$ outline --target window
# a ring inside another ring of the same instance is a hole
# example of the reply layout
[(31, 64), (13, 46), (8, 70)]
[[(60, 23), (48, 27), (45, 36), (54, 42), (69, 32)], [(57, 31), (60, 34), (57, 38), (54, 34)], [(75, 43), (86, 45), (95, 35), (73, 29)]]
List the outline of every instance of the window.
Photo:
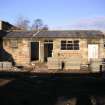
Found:
[(62, 40), (61, 43), (61, 50), (79, 50), (79, 40), (70, 41)]
[(44, 43), (53, 43), (53, 40), (45, 40)]
[(11, 40), (11, 47), (13, 48), (17, 48), (18, 46), (18, 41), (16, 40)]

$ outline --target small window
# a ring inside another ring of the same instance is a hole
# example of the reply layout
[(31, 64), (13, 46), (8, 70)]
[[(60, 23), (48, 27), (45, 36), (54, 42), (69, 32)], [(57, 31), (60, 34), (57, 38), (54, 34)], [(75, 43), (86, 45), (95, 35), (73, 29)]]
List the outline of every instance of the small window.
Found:
[(53, 40), (44, 40), (44, 43), (53, 43)]
[(66, 41), (64, 40), (65, 41), (61, 41), (61, 44), (66, 44)]
[(79, 42), (79, 40), (74, 40), (74, 44), (78, 44)]
[(17, 40), (11, 40), (11, 47), (13, 48), (17, 48), (18, 47), (18, 43)]
[(49, 42), (53, 42), (53, 40), (49, 40)]
[(72, 41), (68, 41), (68, 43), (72, 43)]
[(43, 41), (46, 42), (48, 42), (48, 40)]

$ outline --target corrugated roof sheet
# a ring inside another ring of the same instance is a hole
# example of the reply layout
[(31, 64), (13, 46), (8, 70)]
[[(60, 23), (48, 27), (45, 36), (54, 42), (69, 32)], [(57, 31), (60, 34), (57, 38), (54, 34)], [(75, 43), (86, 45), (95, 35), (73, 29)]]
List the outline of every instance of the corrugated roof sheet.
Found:
[(13, 37), (20, 38), (24, 38), (22, 37), (27, 38), (33, 37), (44, 38), (62, 38), (60, 37), (66, 38), (64, 37), (68, 38), (71, 37), (75, 38), (78, 37), (82, 38), (87, 37), (85, 38), (91, 37), (89, 38), (94, 37), (103, 37), (104, 35), (101, 31), (93, 30), (74, 30), (66, 31), (68, 30), (64, 31), (42, 31), (35, 33), (37, 32), (29, 31), (19, 31), (15, 32), (17, 31), (12, 32), (8, 32), (6, 36), (4, 37), (9, 38), (15, 38)]

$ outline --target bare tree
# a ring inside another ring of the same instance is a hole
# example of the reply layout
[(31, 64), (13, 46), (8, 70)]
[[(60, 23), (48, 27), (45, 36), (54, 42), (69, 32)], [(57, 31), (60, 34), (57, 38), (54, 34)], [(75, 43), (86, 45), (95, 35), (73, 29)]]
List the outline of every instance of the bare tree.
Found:
[(32, 25), (31, 30), (41, 30), (43, 26), (43, 23), (42, 19), (38, 19), (34, 20), (34, 23)]
[(44, 25), (43, 22), (43, 20), (38, 18), (37, 20), (36, 18), (31, 26), (29, 26), (30, 21), (22, 16), (21, 16), (19, 17), (18, 18), (16, 22), (15, 26), (18, 27), (23, 30), (30, 30), (34, 31), (43, 30), (48, 30), (48, 25)]
[(17, 20), (15, 25), (21, 29), (24, 30), (28, 30), (29, 29), (29, 25), (30, 21), (27, 19), (23, 17), (19, 17)]
[(49, 30), (48, 25), (44, 25), (42, 29), (43, 30), (48, 30), (48, 28)]

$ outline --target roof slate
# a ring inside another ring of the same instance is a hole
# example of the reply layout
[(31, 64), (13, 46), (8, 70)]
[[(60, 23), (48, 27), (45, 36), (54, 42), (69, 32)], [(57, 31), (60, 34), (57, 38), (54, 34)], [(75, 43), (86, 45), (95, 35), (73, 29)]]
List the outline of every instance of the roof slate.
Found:
[(8, 32), (6, 36), (4, 37), (7, 38), (29, 38), (33, 37), (42, 38), (71, 38), (69, 37), (75, 38), (79, 37), (80, 38), (85, 38), (83, 37), (89, 38), (96, 37), (94, 38), (99, 37), (103, 37), (104, 35), (101, 31), (93, 30), (72, 30), (68, 31), (67, 30), (63, 31), (42, 31), (35, 33), (37, 32), (31, 31), (20, 31)]
[(62, 38), (60, 37), (65, 38), (69, 38), (70, 37), (75, 38), (80, 37), (80, 38), (85, 37), (89, 38), (87, 37), (103, 37), (103, 33), (100, 31), (84, 30), (71, 30), (69, 31), (46, 31), (42, 32), (44, 31), (41, 32), (36, 35), (38, 37), (42, 37), (46, 38), (49, 37), (54, 38), (52, 37), (58, 38)]
[(14, 37), (18, 38), (27, 37), (32, 37), (35, 32), (31, 31), (11, 31), (10, 33), (9, 31), (5, 37), (10, 38), (14, 38)]

